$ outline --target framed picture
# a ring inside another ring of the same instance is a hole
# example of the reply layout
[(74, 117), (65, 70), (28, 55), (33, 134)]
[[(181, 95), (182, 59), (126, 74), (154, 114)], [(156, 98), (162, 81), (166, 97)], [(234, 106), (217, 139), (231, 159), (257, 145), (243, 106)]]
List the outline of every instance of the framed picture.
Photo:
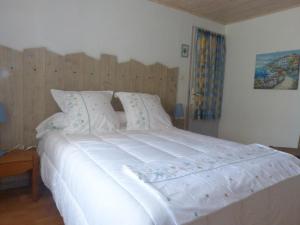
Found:
[(189, 55), (189, 45), (185, 44), (182, 44), (181, 49), (181, 56), (185, 58), (187, 58)]
[(294, 50), (292, 51), (286, 51), (270, 53), (263, 54), (259, 54), (256, 56), (256, 60), (254, 88), (257, 89), (273, 89), (294, 90), (298, 90), (299, 73), (300, 61), (300, 50)]

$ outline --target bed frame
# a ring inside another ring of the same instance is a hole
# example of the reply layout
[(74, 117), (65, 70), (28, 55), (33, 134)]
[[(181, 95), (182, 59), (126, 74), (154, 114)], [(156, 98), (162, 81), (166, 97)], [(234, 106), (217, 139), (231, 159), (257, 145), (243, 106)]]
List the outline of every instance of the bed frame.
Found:
[[(0, 76), (0, 102), (4, 103), (8, 113), (9, 121), (5, 124), (0, 126), (0, 146), (6, 148), (10, 148), (18, 144), (22, 144), (28, 146), (36, 144), (35, 133), (36, 126), (43, 120), (59, 110), (56, 104), (50, 94), (50, 89), (74, 90), (106, 90), (140, 92), (160, 95), (164, 107), (168, 113), (172, 113), (176, 103), (176, 99), (178, 75), (178, 68), (169, 68), (159, 63), (151, 65), (144, 65), (143, 63), (133, 60), (119, 63), (116, 56), (109, 55), (105, 54), (99, 59), (92, 58), (83, 53), (77, 53), (69, 54), (64, 56), (50, 51), (45, 48), (33, 48), (22, 51), (18, 51), (4, 46), (0, 46), (0, 75), (10, 75), (4, 78)], [(122, 110), (121, 103), (115, 99), (111, 102), (116, 110)]]

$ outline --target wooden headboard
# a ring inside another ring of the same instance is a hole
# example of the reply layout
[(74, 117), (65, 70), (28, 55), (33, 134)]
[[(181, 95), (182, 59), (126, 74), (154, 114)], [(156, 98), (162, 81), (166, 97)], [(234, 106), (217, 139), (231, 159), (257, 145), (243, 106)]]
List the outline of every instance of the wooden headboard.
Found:
[[(0, 124), (0, 147), (11, 148), (17, 144), (32, 145), (36, 145), (35, 132), (36, 126), (43, 120), (59, 110), (56, 104), (50, 94), (50, 89), (75, 90), (106, 90), (140, 92), (160, 95), (163, 105), (167, 112), (172, 113), (176, 103), (176, 98), (178, 74), (178, 68), (170, 68), (158, 63), (151, 65), (145, 65), (137, 61), (133, 60), (126, 62), (118, 63), (117, 57), (109, 55), (101, 55), (100, 60), (88, 56), (83, 53), (76, 53), (63, 56), (50, 51), (45, 48), (38, 48), (26, 49), (22, 52), (2, 46), (0, 46), (0, 70), (4, 73), (10, 74), (5, 78), (0, 78), (0, 100), (5, 106), (8, 112), (9, 120), (6, 124)], [(113, 99), (113, 104), (115, 108), (120, 110), (120, 103)]]

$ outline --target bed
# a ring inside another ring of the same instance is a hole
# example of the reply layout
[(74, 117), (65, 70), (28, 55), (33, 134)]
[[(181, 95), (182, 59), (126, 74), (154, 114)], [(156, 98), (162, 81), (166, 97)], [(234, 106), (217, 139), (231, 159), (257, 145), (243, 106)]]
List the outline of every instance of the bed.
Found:
[[(41, 174), (43, 182), (51, 191), (57, 206), (64, 219), (66, 225), (97, 225), (102, 224), (145, 225), (149, 224), (162, 225), (175, 225), (179, 224), (202, 225), (300, 225), (300, 219), (300, 160), (288, 154), (276, 151), (267, 147), (259, 145), (244, 145), (201, 135), (173, 128), (159, 130), (135, 131), (120, 130), (116, 132), (99, 135), (66, 135), (59, 132), (50, 132), (40, 140), (38, 148), (41, 158)], [(149, 183), (125, 173), (124, 165), (148, 166), (154, 162), (160, 165), (171, 162), (175, 163), (182, 162), (181, 158), (200, 162), (204, 167), (170, 179), (153, 180)]]
[[(34, 48), (20, 51), (0, 46), (1, 66), (9, 70), (11, 74), (10, 79), (2, 79), (0, 83), (1, 97), (12, 117), (2, 136), (2, 145), (8, 148), (20, 143), (30, 146), (37, 144), (35, 128), (42, 122), (42, 129), (38, 129), (38, 150), (41, 157), (41, 174), (43, 182), (50, 190), (66, 225), (215, 225), (299, 225), (300, 197), (300, 161), (291, 155), (279, 152), (260, 145), (243, 145), (179, 130), (171, 126), (169, 119), (165, 112), (172, 114), (176, 104), (178, 68), (170, 68), (162, 64), (144, 65), (138, 61), (118, 62), (116, 56), (102, 55), (100, 59), (92, 58), (82, 53), (74, 53), (63, 56), (43, 48)], [(68, 96), (77, 104), (63, 103), (62, 91), (58, 91), (52, 98), (49, 90), (54, 88), (76, 91), (94, 90), (98, 93), (82, 93)], [(112, 98), (114, 91), (140, 92), (155, 95), (146, 97), (141, 101), (141, 97), (125, 93), (122, 105), (118, 98)], [(131, 111), (126, 113), (126, 129), (121, 128), (121, 122), (116, 123), (115, 113), (111, 107), (111, 101), (115, 110)], [(55, 117), (44, 122), (51, 114)], [(149, 108), (143, 110), (146, 101)], [(153, 107), (155, 102), (163, 106)], [(43, 132), (50, 127), (53, 131)]]

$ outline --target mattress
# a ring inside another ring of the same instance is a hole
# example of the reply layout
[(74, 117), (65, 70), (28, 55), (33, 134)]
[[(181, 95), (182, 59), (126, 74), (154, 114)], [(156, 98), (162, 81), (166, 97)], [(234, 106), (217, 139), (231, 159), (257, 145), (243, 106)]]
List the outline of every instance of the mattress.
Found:
[[(158, 131), (123, 131), (99, 136), (87, 135), (65, 135), (58, 132), (49, 133), (40, 142), (38, 147), (41, 158), (41, 175), (44, 183), (51, 190), (56, 204), (63, 218), (66, 225), (151, 225), (177, 225), (181, 224), (198, 225), (300, 225), (300, 219), (300, 160), (288, 154), (276, 151), (262, 145), (252, 145), (248, 146), (172, 128)], [(124, 165), (143, 165), (153, 162), (163, 163), (176, 160), (181, 158), (195, 160), (209, 166), (196, 172), (174, 179), (168, 179), (152, 183), (147, 183), (133, 178), (125, 174), (123, 169)]]

